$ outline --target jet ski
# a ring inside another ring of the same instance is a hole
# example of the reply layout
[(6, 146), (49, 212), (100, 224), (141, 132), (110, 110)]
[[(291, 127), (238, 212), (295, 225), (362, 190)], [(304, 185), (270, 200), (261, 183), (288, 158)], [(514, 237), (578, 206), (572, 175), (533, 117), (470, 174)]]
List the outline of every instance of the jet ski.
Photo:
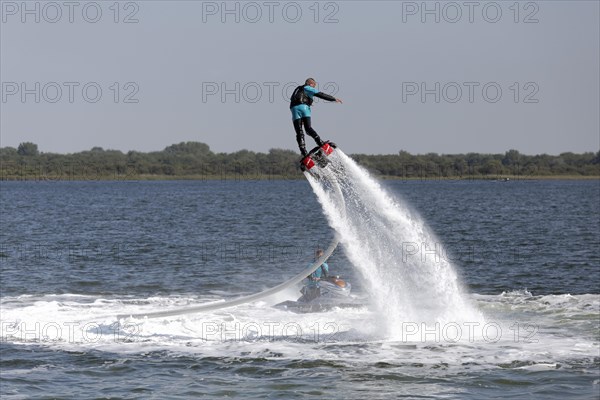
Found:
[(365, 302), (360, 302), (350, 294), (351, 290), (351, 284), (337, 276), (329, 276), (320, 279), (317, 284), (310, 282), (301, 289), (302, 296), (296, 301), (286, 301), (275, 305), (276, 308), (287, 310), (300, 313), (318, 312), (330, 310), (334, 308), (357, 308), (365, 306)]

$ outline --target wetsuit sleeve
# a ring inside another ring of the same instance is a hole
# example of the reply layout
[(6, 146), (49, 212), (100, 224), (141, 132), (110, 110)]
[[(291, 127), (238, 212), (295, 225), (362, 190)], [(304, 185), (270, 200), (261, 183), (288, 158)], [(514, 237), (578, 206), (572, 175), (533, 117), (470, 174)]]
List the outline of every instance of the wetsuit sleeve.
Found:
[(305, 93), (311, 98), (318, 93), (319, 93), (317, 89), (312, 87), (308, 85), (305, 85), (304, 88)]
[(318, 92), (314, 94), (314, 96), (322, 99), (328, 101), (336, 101), (336, 98), (332, 96), (321, 92)]
[(329, 275), (329, 268), (327, 263), (323, 263), (322, 266), (322, 270), (324, 277), (328, 277)]

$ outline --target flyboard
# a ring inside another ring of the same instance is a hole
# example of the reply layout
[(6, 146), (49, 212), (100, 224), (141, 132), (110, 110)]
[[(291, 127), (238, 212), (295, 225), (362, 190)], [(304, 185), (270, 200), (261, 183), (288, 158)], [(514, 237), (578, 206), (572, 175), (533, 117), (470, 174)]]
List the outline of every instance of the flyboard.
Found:
[(327, 158), (334, 150), (338, 146), (333, 143), (328, 141), (321, 146), (314, 147), (300, 162), (300, 167), (302, 171), (308, 171), (316, 165), (322, 168), (326, 166), (329, 162)]
[[(215, 302), (188, 307), (155, 312), (143, 313), (134, 313), (117, 315), (117, 319), (132, 318), (158, 318), (202, 312), (212, 311), (231, 307), (242, 304), (256, 301), (274, 294), (299, 283), (323, 264), (331, 255), (339, 244), (339, 236), (337, 234), (324, 252), (322, 256), (313, 263), (291, 279), (279, 285), (255, 294), (239, 297), (231, 300)], [(327, 158), (334, 150), (337, 146), (333, 143), (329, 142), (325, 142), (322, 146), (315, 147), (301, 161), (301, 169), (306, 173), (314, 167), (324, 167), (329, 163)], [(344, 206), (344, 200), (343, 195), (338, 183), (334, 180), (334, 185), (339, 199), (340, 205)]]

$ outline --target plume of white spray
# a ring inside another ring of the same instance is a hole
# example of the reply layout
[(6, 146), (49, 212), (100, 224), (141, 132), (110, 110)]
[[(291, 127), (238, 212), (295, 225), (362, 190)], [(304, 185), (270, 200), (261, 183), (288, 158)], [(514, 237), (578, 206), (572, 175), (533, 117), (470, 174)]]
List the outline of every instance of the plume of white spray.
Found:
[[(455, 268), (444, 253), (440, 242), (418, 214), (401, 201), (388, 194), (377, 181), (338, 148), (329, 158), (330, 164), (325, 168), (317, 168), (306, 175), (321, 204), (331, 226), (339, 233), (345, 253), (364, 280), (370, 296), (382, 317), (381, 323), (387, 337), (398, 337), (406, 324), (430, 325), (439, 324), (483, 323), (483, 316), (468, 301)], [(336, 194), (332, 188), (335, 181), (341, 187), (345, 202), (344, 208), (338, 203)]]

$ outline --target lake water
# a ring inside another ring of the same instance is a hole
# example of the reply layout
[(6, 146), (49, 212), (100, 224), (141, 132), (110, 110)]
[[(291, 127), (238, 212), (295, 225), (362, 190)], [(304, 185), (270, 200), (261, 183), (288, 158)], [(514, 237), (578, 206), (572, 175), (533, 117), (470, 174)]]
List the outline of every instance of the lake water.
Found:
[[(300, 314), (273, 308), (274, 303), (298, 298), (297, 287), (265, 300), (218, 311), (153, 319), (117, 319), (116, 314), (159, 311), (251, 294), (284, 282), (312, 262), (315, 247), (326, 246), (335, 235), (307, 181), (13, 182), (1, 182), (1, 392), (2, 398), (179, 398), (225, 396), (236, 398), (450, 398), (471, 399), (494, 398), (587, 399), (600, 397), (600, 181), (386, 181), (381, 183), (393, 198), (422, 217), (440, 241), (434, 245), (459, 274), (466, 299), (483, 315), (484, 335), (474, 335), (464, 322), (430, 328), (411, 320), (393, 337), (378, 331), (379, 311), (373, 306)], [(373, 297), (373, 289), (341, 245), (329, 260), (330, 270), (350, 281), (357, 296)]]

